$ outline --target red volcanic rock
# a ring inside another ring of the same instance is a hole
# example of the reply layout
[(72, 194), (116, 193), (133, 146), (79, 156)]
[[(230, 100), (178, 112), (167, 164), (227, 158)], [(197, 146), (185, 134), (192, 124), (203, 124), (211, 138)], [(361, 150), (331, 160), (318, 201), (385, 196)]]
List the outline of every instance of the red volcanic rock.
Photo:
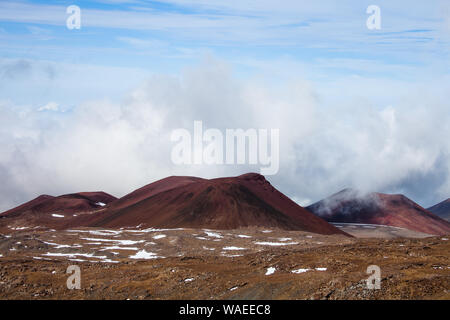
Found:
[(42, 195), (24, 204), (0, 214), (0, 216), (11, 218), (14, 217), (18, 217), (24, 215), (46, 215), (54, 213), (55, 214), (70, 214), (87, 211), (100, 208), (116, 199), (115, 197), (103, 192), (82, 192), (80, 193), (69, 194), (56, 197), (46, 195)]
[(442, 202), (427, 209), (429, 211), (444, 219), (448, 221), (450, 221), (450, 198)]
[(55, 197), (48, 195), (41, 195), (36, 198), (19, 206), (9, 210), (2, 213), (0, 213), (0, 217), (1, 216), (11, 215), (9, 216), (17, 215), (20, 213), (31, 211), (33, 208), (38, 206), (44, 202), (48, 200), (52, 199)]
[(323, 234), (345, 234), (344, 232), (304, 209), (277, 190), (262, 176), (258, 174), (251, 173), (236, 177), (212, 179), (211, 180), (192, 177), (169, 177), (150, 184), (133, 192), (114, 202), (102, 211), (93, 215), (81, 216), (75, 224), (96, 227), (128, 227), (140, 225), (149, 227), (170, 228), (196, 228), (229, 229), (253, 226), (291, 230), (300, 230)]
[(373, 224), (393, 226), (435, 235), (442, 235), (450, 233), (450, 223), (431, 213), (403, 195), (393, 195), (377, 193), (362, 194), (355, 190), (347, 189), (342, 191), (305, 208), (330, 222), (343, 223), (354, 223)]
[(178, 187), (182, 187), (194, 182), (205, 181), (204, 179), (200, 178), (193, 177), (175, 176), (171, 176), (166, 178), (147, 185), (136, 190), (115, 201), (111, 208), (115, 210), (127, 207), (137, 203), (140, 201), (159, 193)]

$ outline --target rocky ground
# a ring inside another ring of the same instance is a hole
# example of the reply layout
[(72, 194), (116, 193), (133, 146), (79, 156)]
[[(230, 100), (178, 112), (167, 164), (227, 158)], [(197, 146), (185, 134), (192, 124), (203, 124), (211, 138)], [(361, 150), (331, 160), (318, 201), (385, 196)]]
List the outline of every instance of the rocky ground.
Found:
[(426, 238), (431, 236), (425, 233), (410, 230), (402, 228), (382, 225), (366, 224), (344, 223), (332, 223), (336, 226), (345, 232), (355, 237), (360, 238), (381, 238), (385, 239), (404, 238)]
[[(399, 238), (405, 231), (362, 225), (356, 226), (338, 225), (357, 236), (363, 234), (367, 238), (350, 238), (343, 236), (323, 236), (311, 233), (251, 228), (229, 231), (186, 229), (119, 229), (115, 230), (85, 229), (58, 231), (39, 228), (24, 228), (16, 227), (0, 235), (0, 299), (7, 299), (450, 299), (450, 243), (447, 237), (435, 237), (421, 238), (421, 234), (409, 234), (412, 238)], [(378, 265), (381, 270), (381, 290), (369, 290), (365, 281), (369, 276), (366, 272), (368, 265)], [(81, 289), (69, 290), (65, 283), (69, 276), (66, 272), (68, 265), (78, 265), (81, 271)], [(369, 238), (379, 234), (384, 234), (383, 238)]]

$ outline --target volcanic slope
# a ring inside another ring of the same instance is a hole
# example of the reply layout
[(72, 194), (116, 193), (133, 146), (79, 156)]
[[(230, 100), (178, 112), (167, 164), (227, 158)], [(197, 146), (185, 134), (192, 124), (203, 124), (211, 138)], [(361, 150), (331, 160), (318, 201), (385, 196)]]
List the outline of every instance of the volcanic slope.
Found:
[(203, 228), (224, 230), (251, 227), (263, 227), (307, 231), (322, 234), (347, 234), (306, 210), (277, 190), (260, 174), (250, 173), (235, 177), (211, 179), (204, 179), (193, 177), (169, 177), (152, 183), (129, 194), (105, 207), (105, 210), (94, 215), (84, 215), (73, 223), (90, 227), (107, 227), (111, 228), (139, 226), (162, 228)]
[(311, 205), (306, 208), (308, 210), (330, 222), (339, 223), (355, 223), (385, 225), (404, 228), (433, 235), (442, 235), (450, 233), (450, 223), (423, 208), (403, 195), (396, 195), (377, 193), (362, 194), (356, 190), (350, 189), (345, 189), (325, 199)]
[(448, 221), (450, 221), (450, 198), (446, 200), (427, 209), (429, 211)]
[(81, 192), (79, 193), (68, 194), (56, 197), (48, 195), (42, 195), (28, 202), (0, 214), (1, 222), (0, 227), (6, 225), (4, 224), (23, 227), (40, 226), (59, 228), (66, 223), (67, 219), (73, 218), (82, 213), (90, 213), (94, 211), (101, 210), (108, 204), (116, 200), (115, 197), (104, 192)]

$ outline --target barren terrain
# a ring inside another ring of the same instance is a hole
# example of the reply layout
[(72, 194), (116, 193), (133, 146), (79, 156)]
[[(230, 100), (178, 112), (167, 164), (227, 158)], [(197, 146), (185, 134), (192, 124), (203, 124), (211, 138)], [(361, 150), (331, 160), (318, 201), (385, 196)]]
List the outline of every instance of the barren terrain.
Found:
[[(391, 239), (368, 238), (364, 239), (350, 238), (343, 235), (321, 235), (299, 231), (257, 228), (233, 230), (179, 229), (111, 229), (83, 228), (62, 231), (40, 228), (30, 228), (15, 230), (0, 235), (0, 299), (7, 299), (450, 299), (450, 243), (446, 236), (422, 238), (420, 234), (409, 234), (418, 238), (394, 238), (396, 230), (377, 227), (337, 225), (347, 230), (380, 236), (380, 230), (385, 230)], [(369, 265), (378, 265), (381, 269), (381, 290), (369, 290), (366, 285), (366, 270)], [(66, 288), (67, 266), (76, 264), (81, 270), (81, 290), (70, 290)]]

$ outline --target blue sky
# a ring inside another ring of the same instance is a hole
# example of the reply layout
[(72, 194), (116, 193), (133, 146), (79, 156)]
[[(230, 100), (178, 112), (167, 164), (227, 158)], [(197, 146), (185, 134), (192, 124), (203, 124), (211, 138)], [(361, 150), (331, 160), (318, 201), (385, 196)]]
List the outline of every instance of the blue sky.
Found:
[[(74, 65), (81, 77), (100, 77), (95, 82), (104, 84), (106, 88), (97, 90), (97, 95), (119, 97), (149, 74), (178, 74), (187, 66), (194, 64), (209, 55), (226, 60), (239, 78), (266, 75), (274, 81), (300, 73), (303, 78), (320, 83), (334, 81), (343, 77), (358, 76), (414, 81), (418, 78), (435, 77), (449, 72), (449, 5), (444, 1), (430, 1), (425, 4), (419, 1), (379, 1), (375, 3), (381, 8), (382, 30), (368, 30), (366, 26), (368, 1), (320, 1), (314, 4), (309, 1), (283, 1), (276, 5), (271, 1), (168, 0), (156, 1), (130, 0), (100, 0), (90, 1), (1, 1), (0, 6), (0, 59), (17, 59)], [(74, 4), (81, 8), (81, 30), (70, 30), (65, 27), (68, 16), (65, 8)], [(75, 104), (96, 95), (84, 89), (78, 90), (63, 89), (67, 104)], [(18, 84), (19, 88), (9, 87), (0, 92), (0, 97), (15, 100), (23, 84)], [(106, 79), (93, 70), (93, 66), (110, 69), (109, 75)], [(22, 97), (18, 103), (46, 103), (27, 94), (29, 101)], [(274, 75), (269, 67), (274, 62), (283, 64)], [(51, 83), (41, 90), (52, 91)], [(55, 88), (55, 92), (62, 92), (63, 88)], [(41, 99), (53, 99), (51, 95)]]
[[(366, 9), (370, 1), (319, 1), (316, 5), (306, 1), (283, 1), (275, 6), (272, 1), (224, 1), (170, 0), (162, 1), (101, 0), (93, 1), (3, 1), (0, 5), (0, 25), (2, 38), (1, 57), (21, 57), (79, 63), (82, 54), (84, 63), (143, 68), (151, 72), (171, 69), (175, 72), (203, 52), (211, 52), (220, 57), (232, 60), (238, 67), (245, 68), (245, 60), (267, 60), (285, 57), (321, 66), (320, 60), (343, 59), (369, 60), (385, 66), (383, 73), (391, 64), (422, 67), (429, 66), (432, 61), (448, 61), (448, 19), (444, 1), (430, 1), (425, 4), (418, 1), (377, 1), (382, 11), (382, 30), (368, 30), (365, 23), (368, 16)], [(69, 30), (65, 28), (66, 14), (65, 9), (72, 4), (79, 5), (82, 13), (82, 30)], [(341, 67), (339, 72), (363, 73), (366, 71)]]
[[(201, 0), (167, 0), (27, 1), (0, 1), (0, 113), (4, 127), (0, 134), (3, 151), (0, 157), (0, 174), (5, 182), (4, 196), (0, 197), (0, 207), (6, 207), (38, 194), (110, 187), (110, 192), (119, 195), (165, 175), (176, 173), (212, 176), (238, 174), (250, 168), (216, 168), (183, 170), (166, 166), (166, 157), (154, 154), (149, 145), (164, 149), (163, 133), (186, 122), (168, 121), (170, 112), (189, 121), (202, 117), (209, 120), (211, 126), (222, 126), (219, 108), (230, 110), (228, 126), (283, 125), (288, 133), (286, 149), (289, 153), (279, 176), (273, 177), (274, 183), (291, 196), (306, 204), (349, 186), (389, 192), (402, 192), (428, 205), (450, 195), (450, 148), (445, 129), (434, 125), (435, 120), (447, 125), (450, 75), (450, 3), (445, 0), (424, 1), (350, 0), (337, 1)], [(369, 30), (366, 26), (368, 5), (378, 5), (381, 10), (381, 30)], [(68, 30), (66, 7), (77, 4), (81, 10), (81, 30)], [(129, 170), (123, 163), (128, 161), (137, 168), (124, 183), (113, 182), (110, 178), (118, 168)], [(116, 153), (105, 132), (115, 134), (129, 153), (127, 157)], [(66, 148), (81, 153), (89, 151), (90, 157), (82, 163), (76, 154), (70, 159), (60, 156), (58, 150)], [(87, 133), (103, 142), (92, 150), (81, 141)], [(139, 117), (147, 119), (162, 131), (156, 133), (141, 125)], [(95, 171), (98, 179), (80, 178), (87, 167)], [(248, 123), (230, 114), (248, 112)], [(113, 163), (109, 168), (101, 162), (105, 152)], [(292, 114), (302, 118), (304, 126), (291, 122)], [(132, 136), (143, 140), (140, 144), (126, 143)], [(285, 108), (285, 112), (272, 113), (275, 108)], [(257, 108), (262, 115), (254, 116), (252, 109)], [(311, 183), (323, 179), (328, 183)], [(425, 190), (435, 189), (433, 196)]]

